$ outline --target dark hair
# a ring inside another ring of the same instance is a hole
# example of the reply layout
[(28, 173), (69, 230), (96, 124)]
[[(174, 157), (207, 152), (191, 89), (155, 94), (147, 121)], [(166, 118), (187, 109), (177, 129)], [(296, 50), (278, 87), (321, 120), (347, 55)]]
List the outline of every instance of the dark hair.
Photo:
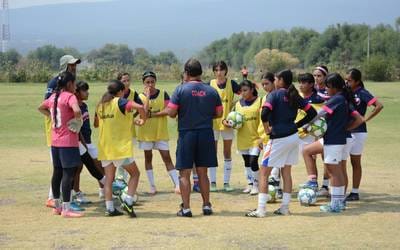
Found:
[(197, 59), (191, 58), (186, 62), (184, 66), (184, 70), (189, 76), (194, 77), (201, 76), (202, 74), (202, 67), (200, 63)]
[(87, 82), (83, 81), (78, 81), (76, 84), (76, 90), (77, 92), (82, 90), (85, 91), (89, 90), (89, 86)]
[(241, 88), (245, 86), (246, 87), (251, 88), (249, 89), (253, 89), (253, 93), (252, 91), (253, 96), (258, 96), (258, 91), (257, 93), (256, 85), (252, 82), (249, 80), (243, 80), (240, 84), (240, 86)]
[(124, 89), (124, 85), (121, 81), (117, 80), (112, 80), (108, 82), (107, 92), (104, 93), (101, 99), (100, 103), (103, 104), (112, 100), (116, 95), (119, 91), (123, 91)]
[(157, 79), (156, 74), (152, 71), (145, 71), (142, 76), (142, 81), (143, 81), (148, 77), (153, 77), (156, 81)]
[(119, 74), (118, 72), (117, 79), (118, 80), (120, 81), (122, 78), (122, 77), (128, 75), (126, 76), (130, 76), (130, 74), (126, 72), (120, 72)]
[(55, 91), (56, 94), (54, 99), (53, 112), (54, 127), (57, 127), (57, 110), (58, 100), (61, 90), (64, 90), (67, 86), (68, 82), (75, 81), (75, 76), (71, 73), (67, 71), (64, 71), (57, 76), (57, 81)]
[(346, 84), (344, 80), (340, 74), (336, 73), (329, 73), (325, 80), (325, 85), (329, 88), (333, 88), (337, 89), (342, 92), (343, 95), (347, 101), (347, 102), (352, 104), (355, 105), (351, 90)]
[(301, 97), (293, 84), (293, 76), (292, 72), (288, 69), (284, 70), (283, 70), (277, 73), (277, 78), (282, 79), (285, 84), (285, 88), (287, 89), (287, 97), (289, 102), (289, 106), (295, 109), (297, 109), (299, 107), (299, 103), (301, 99)]
[(268, 80), (273, 83), (275, 79), (275, 75), (274, 74), (270, 72), (267, 72), (263, 74), (262, 73), (261, 80), (265, 79)]
[(227, 64), (224, 61), (220, 60), (222, 61), (218, 61), (213, 65), (212, 69), (214, 73), (218, 67), (222, 70), (225, 70), (225, 75), (227, 74), (228, 70)]
[(324, 76), (327, 76), (329, 72), (328, 67), (324, 65), (320, 65), (316, 67), (315, 70), (319, 70)]
[(349, 74), (352, 79), (357, 82), (358, 82), (361, 87), (364, 88), (364, 84), (362, 80), (362, 75), (361, 71), (355, 68), (350, 68), (352, 69), (348, 70), (347, 74)]
[(314, 84), (315, 82), (315, 80), (312, 74), (308, 73), (303, 73), (305, 74), (299, 74), (298, 77), (298, 81), (301, 82), (305, 82), (310, 84)]

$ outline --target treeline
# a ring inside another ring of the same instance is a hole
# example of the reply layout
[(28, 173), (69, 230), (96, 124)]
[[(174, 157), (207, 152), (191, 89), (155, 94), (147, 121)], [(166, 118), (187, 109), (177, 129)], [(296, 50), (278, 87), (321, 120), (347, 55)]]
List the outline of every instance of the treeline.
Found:
[(342, 71), (351, 67), (360, 67), (365, 73), (367, 78), (378, 81), (399, 79), (400, 57), (400, 17), (396, 21), (395, 28), (389, 25), (380, 25), (373, 27), (361, 24), (340, 24), (329, 26), (324, 32), (319, 33), (311, 29), (301, 28), (294, 28), (289, 31), (280, 30), (257, 33), (251, 32), (247, 33), (243, 32), (234, 34), (230, 37), (215, 41), (206, 47), (198, 54), (203, 64), (209, 65), (218, 60), (224, 60), (236, 71), (246, 64), (255, 71), (272, 69), (259, 68), (256, 58), (257, 54), (266, 49), (265, 53), (283, 52), (288, 53), (292, 60), (298, 60), (297, 65), (291, 66), (301, 69), (308, 70), (318, 64), (328, 65), (330, 69)]

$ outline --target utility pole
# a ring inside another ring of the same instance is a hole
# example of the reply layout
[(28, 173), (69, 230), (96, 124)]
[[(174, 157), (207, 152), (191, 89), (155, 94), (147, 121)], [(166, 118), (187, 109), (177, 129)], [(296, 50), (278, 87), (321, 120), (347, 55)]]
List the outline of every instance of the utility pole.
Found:
[(370, 56), (370, 28), (368, 25), (368, 31), (367, 46), (367, 61), (369, 64)]
[(3, 53), (7, 51), (8, 43), (10, 39), (9, 17), (9, 5), (8, 0), (1, 0), (0, 5), (1, 3), (0, 10), (0, 19), (1, 17), (0, 24), (0, 34), (1, 48), (1, 52), (3, 52)]

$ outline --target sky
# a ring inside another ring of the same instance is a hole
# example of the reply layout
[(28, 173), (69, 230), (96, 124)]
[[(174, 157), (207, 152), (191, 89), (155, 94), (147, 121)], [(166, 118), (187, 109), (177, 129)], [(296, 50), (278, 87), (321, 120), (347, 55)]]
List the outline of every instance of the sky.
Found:
[(97, 2), (112, 1), (110, 0), (9, 0), (9, 8), (13, 8), (11, 9), (18, 8), (22, 8), (27, 7), (44, 5), (53, 4), (73, 3), (82, 2)]

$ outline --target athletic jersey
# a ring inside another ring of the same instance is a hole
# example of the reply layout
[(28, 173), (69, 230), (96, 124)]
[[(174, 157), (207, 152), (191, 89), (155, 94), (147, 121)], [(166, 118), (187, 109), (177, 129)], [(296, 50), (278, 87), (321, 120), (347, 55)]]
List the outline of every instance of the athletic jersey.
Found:
[[(310, 104), (317, 112), (321, 109), (325, 101), (322, 97), (315, 92), (313, 91), (311, 95), (306, 97), (303, 96), (301, 92), (300, 94), (306, 102)], [(302, 111), (304, 110), (299, 109), (297, 115), (295, 122), (297, 122), (301, 120), (306, 116), (306, 112)], [(305, 137), (307, 134), (300, 128), (298, 129), (299, 137), (301, 138)]]
[(323, 88), (316, 88), (317, 92), (318, 97), (319, 96), (326, 101), (327, 100), (331, 97), (328, 94), (326, 87)]
[[(259, 123), (258, 130), (259, 137), (263, 140), (263, 144), (265, 145), (267, 144), (269, 139), (269, 135), (266, 134), (265, 131), (262, 120), (261, 119), (261, 111), (260, 113), (260, 119)], [(268, 95), (266, 95), (262, 98), (261, 102), (262, 104), (265, 103), (266, 99)]]
[(205, 83), (197, 81), (187, 82), (178, 86), (175, 90), (168, 105), (169, 108), (178, 110), (178, 131), (204, 129), (212, 129), (213, 123), (213, 119), (217, 111), (223, 109), (220, 97), (215, 89)]
[[(130, 88), (128, 91), (128, 93), (124, 94), (123, 98), (128, 100), (133, 101), (139, 104), (144, 105), (139, 97), (138, 93), (134, 90)], [(136, 138), (136, 127), (134, 123), (132, 123), (132, 127), (131, 130), (132, 134), (132, 138)]]
[(47, 100), (46, 98), (43, 103), (46, 108), (50, 110), (51, 115), (51, 146), (58, 147), (78, 147), (78, 143), (79, 139), (78, 134), (73, 132), (68, 129), (67, 122), (75, 117), (72, 107), (74, 104), (78, 104), (78, 101), (75, 95), (69, 92), (63, 91), (59, 95), (57, 101), (57, 115), (56, 113), (57, 124), (55, 124), (54, 117), (54, 100), (57, 93), (53, 93)]
[[(372, 95), (369, 91), (364, 88), (360, 87), (359, 87), (353, 91), (353, 96), (355, 104), (355, 109), (363, 116), (365, 116), (367, 109), (367, 107), (373, 105), (377, 100), (377, 98)], [(356, 133), (363, 132), (367, 132), (367, 127), (365, 122), (358, 127), (351, 131), (351, 132)]]
[(132, 146), (132, 135), (133, 113), (126, 111), (126, 105), (129, 103), (127, 99), (115, 97), (109, 102), (97, 106), (96, 112), (99, 122), (98, 151), (99, 152), (98, 157), (99, 160), (115, 160), (133, 157)]
[(240, 99), (235, 106), (235, 111), (243, 115), (243, 123), (242, 127), (237, 130), (237, 146), (238, 150), (245, 150), (249, 149), (253, 147), (258, 147), (260, 136), (258, 132), (258, 128), (260, 123), (260, 118), (261, 98), (257, 97), (257, 98), (250, 102), (245, 101), (244, 99)]
[(346, 131), (346, 127), (349, 121), (349, 107), (348, 103), (345, 98), (340, 92), (331, 97), (322, 108), (324, 110), (328, 113), (326, 117), (327, 126), (327, 130), (324, 136), (324, 145), (342, 145), (346, 144), (346, 139), (347, 135)]
[(297, 127), (295, 121), (297, 114), (297, 110), (302, 108), (305, 112), (312, 106), (302, 98), (299, 99), (298, 108), (297, 109), (290, 106), (287, 96), (287, 90), (283, 88), (279, 89), (274, 91), (269, 94), (264, 104), (263, 103), (263, 108), (268, 108), (271, 112), (271, 114), (269, 122), (272, 128), (270, 136), (271, 139), (281, 138), (286, 137), (293, 134), (297, 132)]
[[(44, 100), (48, 99), (54, 92), (55, 89), (57, 85), (57, 78), (59, 77), (54, 77), (48, 82), (46, 91), (44, 96)], [(52, 118), (45, 116), (45, 128), (46, 142), (47, 146), (51, 147), (51, 119)]]
[(90, 144), (91, 144), (91, 137), (92, 131), (90, 125), (90, 115), (88, 111), (88, 107), (86, 103), (82, 102), (82, 103), (80, 106), (81, 111), (82, 115), (82, 119), (83, 123), (80, 131), (85, 141), (85, 143)]
[(217, 81), (218, 80), (214, 79), (210, 81), (210, 86), (212, 86), (218, 93), (221, 99), (221, 100), (223, 107), (223, 114), (221, 118), (217, 118), (213, 120), (213, 129), (216, 130), (222, 131), (227, 129), (227, 127), (222, 124), (222, 120), (226, 119), (227, 116), (231, 110), (233, 106), (234, 93), (238, 93), (240, 91), (240, 87), (235, 81), (227, 79), (227, 81), (223, 84), (217, 84)]
[[(167, 116), (160, 117), (152, 117), (147, 119), (145, 125), (138, 127), (138, 140), (141, 141), (153, 142), (163, 140), (169, 140), (167, 118)], [(149, 111), (153, 113), (159, 112), (165, 109), (168, 104), (169, 98), (168, 94), (162, 90), (157, 90), (157, 94), (150, 96), (149, 105)], [(147, 98), (142, 92), (139, 97), (144, 103)]]

